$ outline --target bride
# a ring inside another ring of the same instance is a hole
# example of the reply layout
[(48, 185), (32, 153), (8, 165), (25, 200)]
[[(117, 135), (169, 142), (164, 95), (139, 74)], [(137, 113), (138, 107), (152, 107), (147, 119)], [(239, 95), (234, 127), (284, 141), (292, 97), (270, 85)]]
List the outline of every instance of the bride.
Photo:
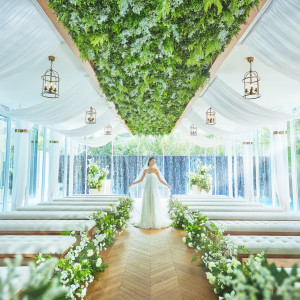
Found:
[(168, 218), (167, 213), (162, 204), (159, 192), (158, 181), (162, 184), (166, 186), (170, 189), (172, 188), (163, 180), (157, 167), (155, 163), (155, 158), (151, 157), (145, 167), (140, 179), (136, 181), (129, 185), (129, 187), (140, 183), (145, 179), (142, 201), (142, 207), (141, 211), (140, 220), (134, 225), (141, 228), (155, 228), (157, 229), (167, 227), (173, 222)]

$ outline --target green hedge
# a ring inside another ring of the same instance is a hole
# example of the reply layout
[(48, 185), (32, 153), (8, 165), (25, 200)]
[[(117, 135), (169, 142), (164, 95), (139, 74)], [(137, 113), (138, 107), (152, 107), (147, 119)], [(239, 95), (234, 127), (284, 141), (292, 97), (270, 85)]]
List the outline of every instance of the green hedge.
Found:
[(213, 62), (240, 29), (240, 24), (244, 23), (251, 8), (258, 4), (259, 0), (173, 0), (120, 0), (116, 1), (108, 0), (99, 1), (95, 0), (49, 0), (49, 6), (56, 11), (59, 20), (68, 30), (73, 40), (79, 49), (82, 59), (92, 61), (95, 66), (97, 78), (108, 100), (114, 102), (120, 115), (125, 121), (133, 134), (169, 134), (185, 108), (187, 104), (209, 76), (209, 68)]

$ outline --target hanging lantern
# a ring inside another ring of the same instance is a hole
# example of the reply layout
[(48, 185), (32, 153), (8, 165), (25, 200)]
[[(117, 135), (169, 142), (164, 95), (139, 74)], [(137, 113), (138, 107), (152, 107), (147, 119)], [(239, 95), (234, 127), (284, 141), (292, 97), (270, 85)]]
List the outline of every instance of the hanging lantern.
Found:
[(59, 96), (59, 83), (60, 79), (58, 73), (54, 70), (52, 68), (53, 60), (54, 62), (55, 58), (54, 56), (49, 56), (48, 58), (51, 63), (50, 67), (41, 78), (42, 78), (43, 82), (42, 87), (42, 91), (41, 95), (44, 97), (51, 98), (58, 98)]
[(244, 75), (244, 79), (242, 80), (244, 83), (244, 94), (243, 98), (246, 99), (250, 100), (260, 98), (261, 96), (259, 93), (259, 85), (260, 77), (259, 77), (257, 72), (252, 70), (252, 62), (254, 61), (254, 57), (248, 57), (247, 59), (250, 64), (250, 71), (249, 71)]
[(214, 125), (216, 124), (216, 120), (215, 116), (216, 114), (214, 110), (211, 107), (207, 110), (206, 115), (206, 124), (210, 125)]
[(104, 134), (107, 135), (111, 135), (112, 133), (112, 127), (109, 123), (106, 127), (105, 125), (104, 132)]
[(190, 127), (190, 135), (193, 136), (197, 136), (197, 128), (193, 123)]
[(86, 111), (85, 119), (85, 123), (88, 124), (96, 124), (96, 110), (92, 107), (90, 107), (90, 109)]

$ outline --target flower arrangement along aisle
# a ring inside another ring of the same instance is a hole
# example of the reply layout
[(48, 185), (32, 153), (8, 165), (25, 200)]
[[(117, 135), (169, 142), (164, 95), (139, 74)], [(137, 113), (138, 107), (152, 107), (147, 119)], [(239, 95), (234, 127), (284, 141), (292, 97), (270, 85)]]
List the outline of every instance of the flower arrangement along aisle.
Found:
[(97, 194), (103, 191), (104, 184), (103, 182), (109, 172), (107, 167), (102, 168), (97, 164), (95, 162), (91, 161), (88, 165), (88, 175), (87, 180), (90, 194)]
[[(97, 279), (99, 273), (104, 271), (107, 265), (103, 263), (102, 259), (99, 253), (104, 249), (105, 250), (113, 244), (116, 235), (121, 233), (125, 228), (133, 207), (134, 200), (129, 197), (124, 198), (120, 198), (118, 202), (111, 206), (111, 211), (98, 211), (87, 217), (87, 218), (96, 222), (96, 228), (93, 233), (93, 237), (89, 238), (85, 232), (81, 230), (80, 243), (72, 247), (65, 256), (58, 261), (54, 275), (58, 277), (60, 282), (67, 294), (66, 299), (83, 299), (86, 295), (88, 285), (95, 279)], [(40, 254), (36, 257), (36, 262), (38, 265), (42, 265), (52, 256), (48, 255)], [(76, 232), (65, 232), (64, 235), (76, 235)]]
[(211, 166), (202, 166), (201, 162), (199, 162), (197, 170), (197, 172), (190, 172), (187, 174), (188, 178), (189, 176), (191, 189), (193, 194), (208, 194), (211, 192), (212, 184), (212, 178), (209, 172), (212, 168)]
[(208, 218), (199, 212), (193, 212), (189, 211), (187, 206), (183, 204), (175, 198), (171, 198), (169, 202), (170, 215), (173, 222), (172, 226), (175, 228), (183, 229), (187, 235), (182, 240), (189, 247), (194, 248), (197, 253), (193, 258), (192, 262), (200, 259), (202, 267), (205, 269), (207, 278), (214, 287), (214, 292), (220, 296), (219, 299), (234, 300), (296, 300), (300, 299), (300, 278), (297, 272), (297, 265), (294, 265), (290, 272), (283, 269), (278, 270), (274, 264), (269, 264), (264, 254), (251, 255), (247, 262), (241, 263), (238, 259), (238, 250), (242, 251), (246, 251), (245, 247), (236, 245), (229, 241), (223, 234), (225, 228), (219, 228), (211, 221), (209, 225), (214, 230), (212, 231), (207, 228)]

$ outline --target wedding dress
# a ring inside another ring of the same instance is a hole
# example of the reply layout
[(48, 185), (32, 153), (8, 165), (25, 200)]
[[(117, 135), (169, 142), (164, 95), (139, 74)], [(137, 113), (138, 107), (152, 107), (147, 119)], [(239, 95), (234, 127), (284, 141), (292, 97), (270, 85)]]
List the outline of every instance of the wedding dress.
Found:
[[(164, 228), (170, 226), (172, 222), (169, 218), (168, 213), (167, 203), (166, 199), (161, 198), (160, 192), (165, 195), (167, 190), (169, 194), (169, 189), (165, 186), (160, 183), (156, 174), (154, 173), (146, 173), (145, 177), (142, 183), (138, 185), (143, 186), (143, 190), (141, 208), (139, 206), (138, 199), (136, 199), (135, 209), (133, 215), (133, 219), (132, 224), (137, 227), (149, 229), (150, 228), (156, 228), (154, 229)], [(139, 180), (142, 176), (144, 170), (148, 169), (148, 166), (145, 166), (138, 177)], [(163, 175), (158, 171), (161, 177), (165, 182)], [(153, 168), (158, 169), (156, 165)]]

